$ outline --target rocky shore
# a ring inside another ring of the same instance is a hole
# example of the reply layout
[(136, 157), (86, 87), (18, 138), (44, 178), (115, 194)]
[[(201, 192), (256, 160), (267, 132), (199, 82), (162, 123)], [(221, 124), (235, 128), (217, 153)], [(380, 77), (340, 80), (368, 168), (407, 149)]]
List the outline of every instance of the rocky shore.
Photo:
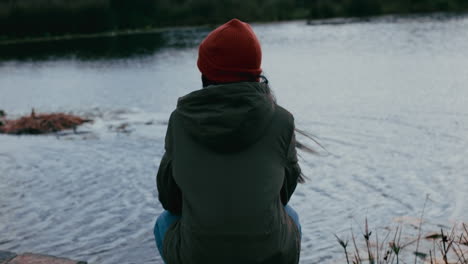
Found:
[(17, 254), (12, 252), (6, 251), (0, 251), (0, 264), (87, 264), (87, 262), (81, 261), (72, 260), (53, 256), (45, 255), (30, 253)]

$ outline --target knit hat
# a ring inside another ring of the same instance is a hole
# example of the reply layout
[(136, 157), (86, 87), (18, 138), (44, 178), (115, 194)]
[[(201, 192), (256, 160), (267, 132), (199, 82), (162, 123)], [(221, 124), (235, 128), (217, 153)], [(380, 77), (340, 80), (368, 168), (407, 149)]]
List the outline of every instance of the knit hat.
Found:
[(250, 25), (237, 19), (232, 20), (220, 26), (210, 33), (202, 42), (199, 47), (199, 55), (197, 65), (202, 74), (210, 81), (221, 83), (249, 81), (253, 81), (258, 80), (258, 77), (262, 71), (261, 66), (261, 57), (262, 57), (260, 44)]

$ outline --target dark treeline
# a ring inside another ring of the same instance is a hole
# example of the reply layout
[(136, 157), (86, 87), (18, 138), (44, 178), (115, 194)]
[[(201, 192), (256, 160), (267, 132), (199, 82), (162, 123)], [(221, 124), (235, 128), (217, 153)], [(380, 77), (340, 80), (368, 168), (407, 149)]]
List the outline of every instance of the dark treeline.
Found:
[(132, 0), (0, 0), (0, 36), (4, 38), (12, 38), (32, 36), (40, 36), (82, 33), (95, 33), (105, 31), (144, 28), (196, 25), (217, 24), (234, 17), (248, 21), (266, 21), (283, 20), (306, 17), (308, 10), (305, 5), (301, 6), (297, 0)]
[(405, 14), (416, 13), (439, 12), (459, 12), (468, 10), (468, 0), (311, 0), (309, 19), (311, 18), (350, 17), (348, 16), (356, 17), (369, 16), (385, 14)]
[(462, 11), (468, 9), (468, 0), (132, 0), (0, 0), (0, 39), (84, 33), (96, 33), (106, 31), (174, 26), (217, 24), (224, 22), (234, 17), (250, 22), (257, 21), (272, 21), (305, 18), (324, 18), (340, 16), (362, 16), (395, 13), (429, 12), (436, 11)]

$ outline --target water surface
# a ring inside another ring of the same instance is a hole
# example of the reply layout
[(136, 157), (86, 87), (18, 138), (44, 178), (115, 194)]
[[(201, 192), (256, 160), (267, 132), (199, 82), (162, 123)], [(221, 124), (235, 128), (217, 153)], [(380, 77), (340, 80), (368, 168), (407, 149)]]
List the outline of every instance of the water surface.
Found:
[[(307, 26), (303, 21), (253, 25), (263, 47), (263, 68), (280, 103), (295, 115), (297, 126), (315, 134), (330, 153), (321, 157), (302, 155), (301, 166), (310, 179), (306, 184), (299, 186), (290, 203), (300, 213), (303, 229), (301, 263), (326, 263), (343, 262), (343, 257), (333, 234), (347, 234), (351, 225), (358, 233), (366, 215), (372, 228), (392, 226), (397, 217), (419, 217), (427, 194), (431, 196), (424, 214), (428, 225), (451, 225), (454, 221), (467, 220), (468, 146), (468, 18), (464, 16), (388, 18), (347, 24)], [(197, 45), (210, 29), (200, 28), (153, 34), (0, 47), (0, 107), (13, 117), (28, 113), (34, 107), (36, 112), (65, 111), (92, 117), (96, 121), (79, 129), (80, 134), (65, 134), (46, 136), (0, 136), (0, 249), (19, 252), (32, 251), (86, 260), (92, 263), (162, 263), (154, 245), (152, 230), (155, 218), (162, 210), (156, 198), (155, 176), (162, 153), (166, 122), (179, 97), (201, 87), (200, 75), (196, 67)]]

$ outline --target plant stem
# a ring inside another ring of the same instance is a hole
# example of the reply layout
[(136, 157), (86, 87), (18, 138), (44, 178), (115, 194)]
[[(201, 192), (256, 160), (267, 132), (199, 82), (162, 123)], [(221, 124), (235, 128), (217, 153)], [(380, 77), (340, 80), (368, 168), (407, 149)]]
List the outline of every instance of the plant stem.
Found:
[[(418, 231), (417, 243), (416, 248), (416, 253), (418, 253), (419, 251), (419, 246), (422, 230), (421, 231), (422, 225), (422, 224), (424, 213), (428, 199), (429, 199), (429, 194), (427, 194), (426, 197), (423, 207), (422, 212), (420, 217), (420, 221)], [(417, 264), (418, 255), (416, 254), (415, 255), (415, 259), (414, 263)]]

